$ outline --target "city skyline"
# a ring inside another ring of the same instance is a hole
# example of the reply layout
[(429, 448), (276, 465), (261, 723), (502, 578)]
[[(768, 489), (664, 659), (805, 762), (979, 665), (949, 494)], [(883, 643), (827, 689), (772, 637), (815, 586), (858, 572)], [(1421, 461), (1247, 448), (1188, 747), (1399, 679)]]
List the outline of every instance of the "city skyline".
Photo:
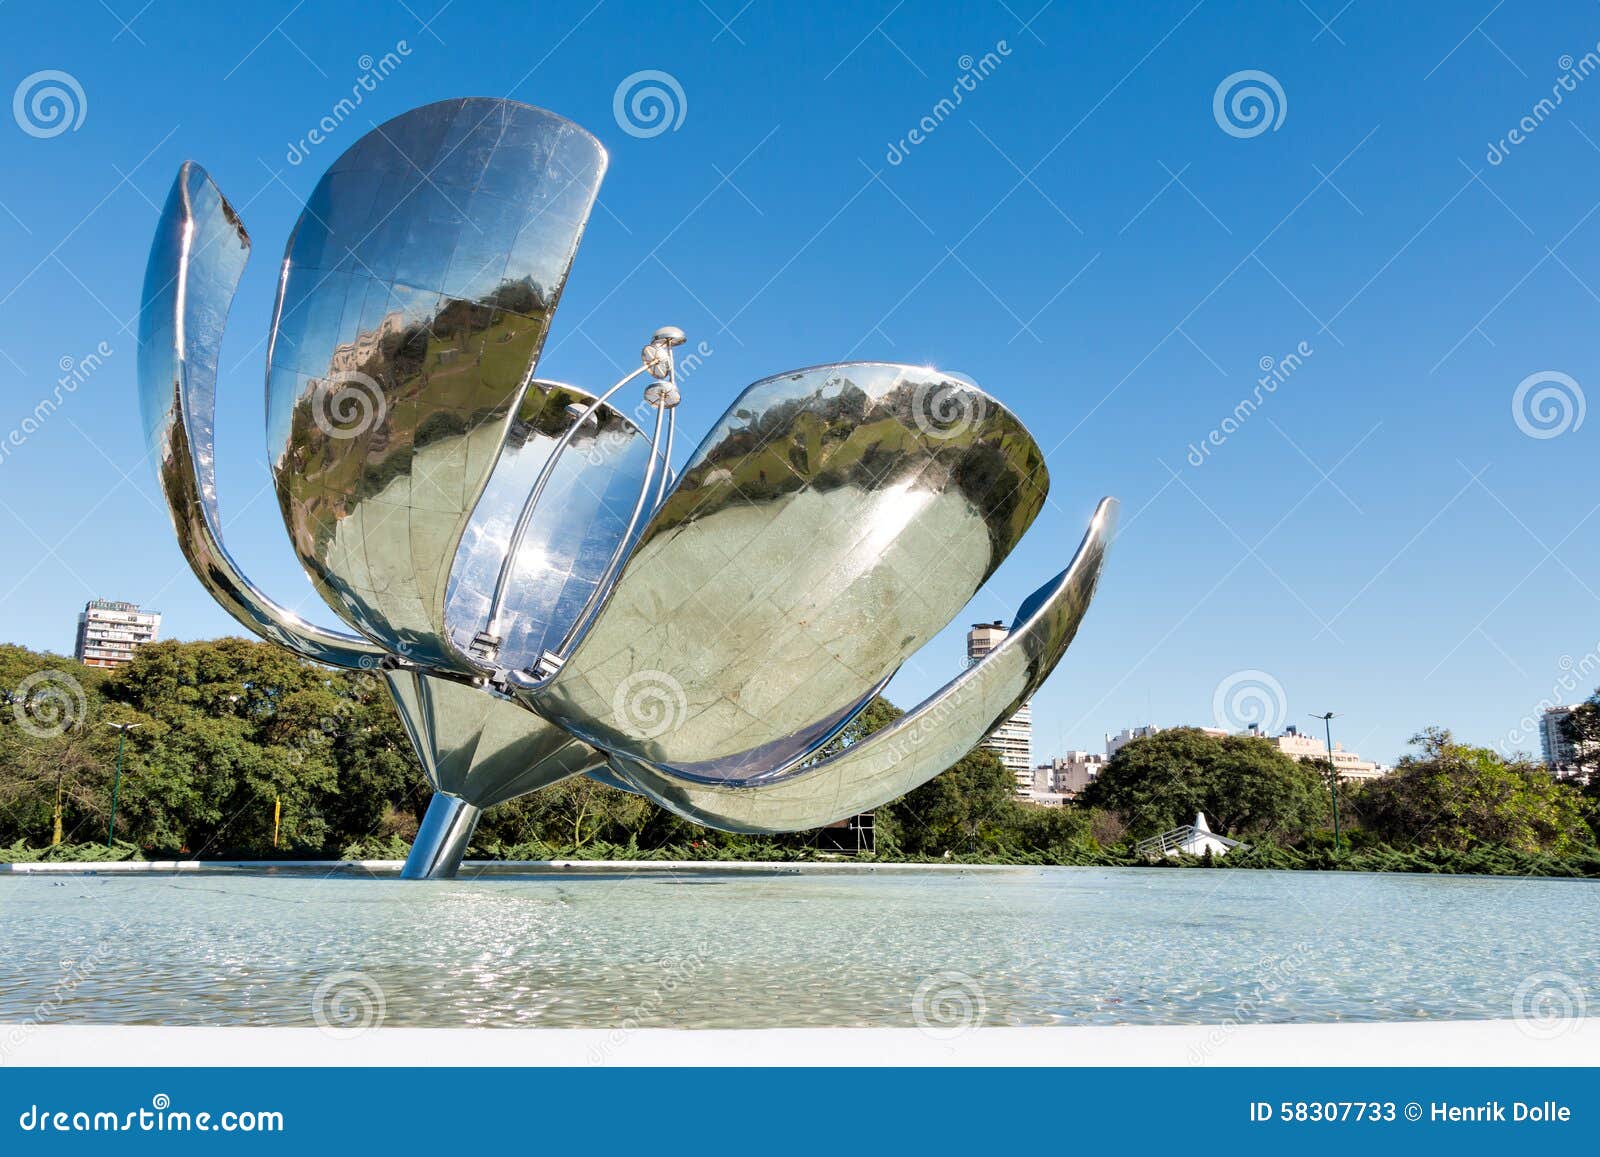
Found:
[[(90, 666), (113, 667), (127, 663), (138, 646), (158, 640), (163, 616), (129, 601), (94, 598), (78, 614), (70, 649), (40, 648), (69, 656)], [(1059, 754), (1035, 753), (1031, 699), (980, 745), (995, 752), (1017, 780), (1019, 791), (1026, 792), (1025, 781), (1048, 767), (1087, 753), (1089, 749), (1072, 745), (1058, 750)], [(1305, 758), (1327, 752), (1326, 744), (1296, 724), (1286, 723), (1275, 734), (1254, 721), (1236, 729), (1195, 722), (1140, 724), (1102, 733), (1106, 758), (1131, 739), (1173, 728), (1192, 727), (1217, 735), (1258, 733), (1275, 741), (1291, 735), (1303, 741), (1303, 750), (1288, 752)], [(1575, 746), (1559, 733), (1559, 724), (1582, 699), (1541, 707), (1534, 726), (1535, 749), (1515, 749), (1557, 770), (1570, 767)], [(964, 666), (969, 666), (1005, 638), (1009, 631), (1001, 621), (971, 624), (966, 634)], [(85, 653), (109, 644), (127, 653), (114, 656)], [(1358, 757), (1344, 742), (1334, 740), (1335, 756)], [(139, 637), (123, 643), (118, 630), (137, 630)], [(1377, 760), (1376, 765), (1388, 770), (1391, 761)]]

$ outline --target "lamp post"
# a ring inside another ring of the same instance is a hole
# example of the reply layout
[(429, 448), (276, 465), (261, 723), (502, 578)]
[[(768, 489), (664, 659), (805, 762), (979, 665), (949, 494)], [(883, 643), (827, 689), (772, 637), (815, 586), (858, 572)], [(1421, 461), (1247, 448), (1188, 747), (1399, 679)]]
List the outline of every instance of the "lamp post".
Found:
[(113, 847), (116, 815), (126, 737), (127, 732), (139, 726), (137, 723), (109, 723), (105, 725), (119, 732), (118, 752), (114, 782), (107, 845), (108, 849)]
[(1335, 845), (1335, 856), (1341, 848), (1341, 840), (1338, 804), (1338, 775), (1333, 756), (1334, 749), (1331, 738), (1331, 721), (1336, 715), (1332, 711), (1321, 714), (1312, 713), (1312, 717), (1323, 720), (1325, 727), (1325, 734), (1330, 774), (1330, 787), (1332, 803)]

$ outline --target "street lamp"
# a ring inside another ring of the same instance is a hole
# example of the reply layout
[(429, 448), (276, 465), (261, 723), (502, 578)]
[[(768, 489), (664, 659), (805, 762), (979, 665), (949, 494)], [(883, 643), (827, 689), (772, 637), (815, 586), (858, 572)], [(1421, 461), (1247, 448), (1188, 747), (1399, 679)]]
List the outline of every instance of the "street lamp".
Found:
[(105, 725), (119, 732), (119, 742), (111, 808), (107, 847), (113, 847), (116, 815), (126, 737), (127, 732), (139, 726), (137, 723), (109, 723)]
[(1330, 788), (1332, 800), (1335, 846), (1335, 856), (1341, 848), (1341, 841), (1338, 802), (1338, 775), (1333, 756), (1334, 750), (1331, 738), (1331, 720), (1337, 716), (1334, 712), (1327, 712), (1322, 714), (1312, 713), (1312, 718), (1321, 719), (1325, 725), (1325, 734), (1330, 774)]

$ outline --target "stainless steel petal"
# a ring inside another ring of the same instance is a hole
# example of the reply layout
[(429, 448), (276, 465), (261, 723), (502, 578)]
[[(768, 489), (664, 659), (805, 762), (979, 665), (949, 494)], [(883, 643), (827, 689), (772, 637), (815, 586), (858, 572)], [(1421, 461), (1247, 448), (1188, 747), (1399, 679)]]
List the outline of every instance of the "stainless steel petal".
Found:
[(249, 254), (249, 238), (235, 212), (200, 165), (185, 161), (162, 210), (147, 266), (139, 322), (138, 376), (143, 424), (157, 476), (172, 517), (180, 548), (198, 579), (215, 600), (248, 630), (303, 657), (343, 667), (372, 667), (384, 652), (364, 638), (319, 627), (269, 598), (244, 575), (224, 546), (216, 494), (214, 433), (217, 363), (227, 314)]
[(612, 769), (650, 799), (695, 822), (730, 832), (766, 833), (812, 829), (873, 808), (898, 797), (953, 765), (1037, 691), (1070, 646), (1094, 593), (1117, 516), (1115, 500), (1103, 499), (1069, 568), (1025, 600), (1006, 639), (987, 656), (899, 720), (841, 752), (776, 782), (745, 786), (714, 785), (684, 780), (622, 756), (612, 756)]
[(605, 606), (553, 680), (527, 695), (535, 709), (592, 744), (682, 777), (734, 783), (782, 773), (832, 736), (913, 652), (954, 617), (1019, 540), (1043, 504), (1048, 482), (1042, 454), (1019, 420), (967, 380), (922, 367), (860, 362), (791, 372), (758, 382), (743, 393), (691, 458), (672, 493), (646, 527)]
[[(517, 551), (500, 620), (501, 643), (496, 667), (529, 668), (546, 649), (555, 649), (589, 597), (626, 529), (651, 456), (650, 439), (628, 415), (606, 404), (581, 429), (559, 459)], [(562, 435), (595, 395), (563, 383), (534, 380), (522, 398), (504, 448), (458, 548), (447, 589), (446, 616), (450, 644), (464, 662), (477, 663), (468, 646), (488, 621), (494, 588), (524, 502)]]
[(482, 809), (605, 765), (603, 755), (497, 693), (447, 678), (404, 669), (384, 671), (393, 699), (430, 783), (441, 793), (461, 799)]
[(466, 99), (431, 104), (391, 120), (358, 141), (318, 182), (285, 253), (268, 355), (268, 440), (280, 505), (295, 549), (327, 604), (362, 633), (425, 667), (470, 669), (447, 641), (446, 607), (451, 564), (492, 471), (540, 350), (605, 168), (605, 151), (589, 133), (552, 113), (506, 100)]
[(633, 794), (640, 794), (634, 786), (625, 780), (607, 763), (586, 772), (589, 778), (604, 785)]

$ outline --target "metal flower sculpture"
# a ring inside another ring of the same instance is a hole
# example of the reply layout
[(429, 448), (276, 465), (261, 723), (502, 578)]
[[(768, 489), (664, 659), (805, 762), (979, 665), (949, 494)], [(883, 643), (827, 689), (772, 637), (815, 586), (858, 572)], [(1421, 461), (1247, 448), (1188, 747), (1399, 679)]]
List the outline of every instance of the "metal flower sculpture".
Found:
[[(242, 573), (223, 544), (215, 488), (213, 424), (220, 338), (250, 245), (241, 221), (200, 166), (184, 163), (162, 213), (145, 280), (139, 376), (144, 423), (183, 553), (210, 594), (245, 627), (311, 661), (382, 671), (435, 794), (403, 875), (453, 876), (483, 809), (580, 773), (640, 794), (701, 824), (739, 832), (779, 832), (819, 827), (893, 799), (950, 766), (1037, 689), (1069, 646), (1096, 587), (1116, 509), (1104, 499), (1070, 565), (1027, 600), (999, 648), (892, 725), (823, 759), (819, 753), (923, 643), (949, 623), (1014, 547), (1044, 504), (1048, 481), (1042, 454), (1019, 420), (969, 381), (931, 369), (878, 363), (828, 365), (776, 375), (748, 387), (676, 475), (671, 468), (681, 330), (661, 328), (643, 349), (640, 367), (599, 395), (534, 376), (539, 355), (607, 162), (603, 147), (581, 128), (546, 111), (504, 100), (463, 99), (429, 105), (386, 122), (340, 157), (317, 185), (287, 244), (267, 348), (267, 430), (271, 466), (288, 534), (317, 591), (353, 634), (318, 627), (271, 599)], [(611, 400), (626, 383), (643, 377), (645, 429)]]

